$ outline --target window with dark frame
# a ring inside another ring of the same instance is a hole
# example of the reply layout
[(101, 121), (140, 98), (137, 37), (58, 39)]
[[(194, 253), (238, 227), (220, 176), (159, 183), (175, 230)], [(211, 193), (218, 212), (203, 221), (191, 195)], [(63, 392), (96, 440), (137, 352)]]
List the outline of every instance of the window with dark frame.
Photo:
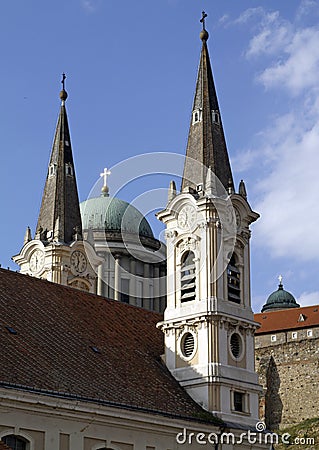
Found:
[(233, 394), (234, 406), (234, 410), (238, 412), (244, 412), (244, 396), (245, 394), (241, 392), (236, 392), (236, 390)]
[(121, 282), (121, 291), (120, 298), (121, 302), (129, 304), (129, 279), (122, 279)]

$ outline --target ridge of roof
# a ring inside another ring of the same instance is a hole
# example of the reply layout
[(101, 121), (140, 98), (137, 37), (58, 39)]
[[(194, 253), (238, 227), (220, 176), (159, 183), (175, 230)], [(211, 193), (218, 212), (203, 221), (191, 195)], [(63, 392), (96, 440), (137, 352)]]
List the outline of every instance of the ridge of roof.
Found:
[[(300, 307), (296, 308), (279, 310), (268, 311), (254, 314), (254, 318), (256, 322), (260, 323), (260, 328), (256, 330), (255, 334), (258, 335), (265, 334), (277, 331), (291, 330), (292, 329), (308, 328), (312, 326), (319, 326), (319, 305), (312, 305), (310, 306)], [(306, 318), (303, 320), (298, 320), (302, 314)]]

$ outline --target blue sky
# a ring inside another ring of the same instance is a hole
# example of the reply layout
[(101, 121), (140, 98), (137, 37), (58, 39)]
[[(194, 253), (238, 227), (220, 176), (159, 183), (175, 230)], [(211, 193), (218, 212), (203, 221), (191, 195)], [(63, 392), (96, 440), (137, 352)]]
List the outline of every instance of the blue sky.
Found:
[[(201, 43), (199, 38), (201, 10), (208, 11), (207, 28), (210, 33), (209, 48), (224, 126), (236, 184), (243, 178), (246, 183), (251, 206), (262, 215), (253, 227), (252, 244), (252, 297), (254, 310), (258, 311), (270, 293), (276, 288), (278, 274), (283, 274), (285, 287), (303, 304), (319, 303), (317, 225), (319, 214), (316, 197), (319, 191), (319, 77), (319, 3), (313, 0), (222, 1), (200, 0), (123, 1), (107, 0), (57, 0), (53, 2), (13, 0), (1, 4), (0, 33), (2, 68), (0, 75), (2, 90), (0, 112), (1, 134), (1, 156), (0, 173), (2, 213), (0, 225), (0, 261), (2, 266), (17, 269), (10, 258), (20, 250), (27, 224), (35, 228), (58, 113), (61, 72), (66, 71), (67, 105), (80, 199), (86, 199), (104, 167), (111, 167), (142, 153), (165, 152), (184, 154), (185, 149)], [(130, 201), (158, 184), (155, 176), (147, 176), (141, 181), (138, 187), (124, 189), (120, 196)], [(157, 233), (161, 230), (149, 213), (149, 217)]]

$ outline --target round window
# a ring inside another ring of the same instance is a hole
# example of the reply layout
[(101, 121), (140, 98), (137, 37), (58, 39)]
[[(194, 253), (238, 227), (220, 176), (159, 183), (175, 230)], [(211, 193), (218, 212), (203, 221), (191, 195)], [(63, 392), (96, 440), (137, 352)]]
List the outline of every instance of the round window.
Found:
[(231, 335), (230, 342), (230, 346), (231, 352), (234, 358), (238, 359), (241, 355), (243, 346), (241, 337), (238, 333), (234, 333)]
[(182, 355), (186, 358), (190, 358), (193, 354), (195, 349), (195, 338), (193, 334), (193, 333), (188, 332), (184, 334), (181, 341), (181, 351)]

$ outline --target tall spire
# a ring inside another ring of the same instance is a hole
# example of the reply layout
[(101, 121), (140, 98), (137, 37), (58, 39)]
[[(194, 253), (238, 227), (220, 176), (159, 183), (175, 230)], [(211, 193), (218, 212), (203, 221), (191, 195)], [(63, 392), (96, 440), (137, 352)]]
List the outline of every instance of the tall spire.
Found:
[(62, 81), (62, 89), (60, 93), (61, 106), (54, 139), (51, 154), (45, 186), (43, 194), (41, 207), (38, 220), (36, 235), (42, 240), (52, 241), (52, 240), (63, 243), (69, 243), (74, 240), (74, 235), (78, 236), (82, 234), (82, 226), (80, 212), (78, 194), (72, 152), (68, 122), (65, 104), (68, 95), (65, 89), (65, 81), (66, 77), (63, 72)]
[[(189, 187), (195, 189), (198, 184), (205, 185), (207, 168), (210, 167), (213, 172), (221, 182), (227, 191), (233, 187), (233, 179), (227, 149), (218, 103), (214, 82), (207, 45), (209, 35), (205, 27), (205, 19), (207, 15), (203, 10), (201, 22), (203, 26), (200, 36), (202, 43), (202, 47), (197, 79), (196, 87), (186, 153), (187, 158), (185, 162), (182, 184), (182, 190)], [(198, 161), (199, 163), (203, 165), (202, 170), (198, 170), (199, 166), (194, 164), (191, 159)]]

